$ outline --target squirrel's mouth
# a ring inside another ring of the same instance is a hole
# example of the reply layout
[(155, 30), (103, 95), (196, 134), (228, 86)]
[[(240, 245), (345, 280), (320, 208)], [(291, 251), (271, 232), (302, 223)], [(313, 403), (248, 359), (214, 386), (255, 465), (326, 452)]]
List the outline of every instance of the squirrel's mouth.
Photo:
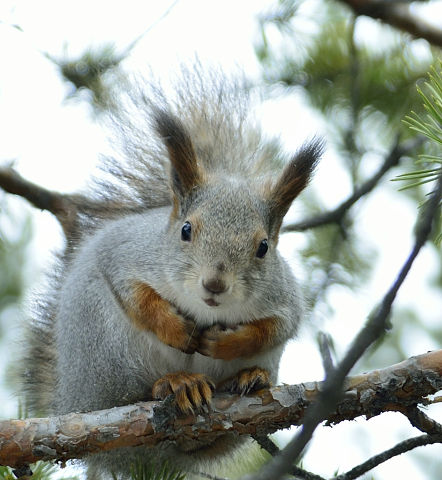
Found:
[(217, 302), (212, 298), (206, 298), (208, 299), (203, 299), (206, 304), (211, 307), (214, 307), (219, 306), (219, 303)]

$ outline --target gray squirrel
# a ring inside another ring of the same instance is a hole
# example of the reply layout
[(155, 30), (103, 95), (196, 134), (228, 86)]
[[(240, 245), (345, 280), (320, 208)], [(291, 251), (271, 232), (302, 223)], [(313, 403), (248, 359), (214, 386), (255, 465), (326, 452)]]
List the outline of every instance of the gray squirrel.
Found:
[[(246, 394), (276, 382), (280, 358), (287, 341), (296, 335), (303, 314), (302, 299), (290, 268), (277, 251), (279, 230), (290, 205), (307, 184), (322, 152), (322, 141), (315, 139), (305, 144), (281, 167), (277, 160), (282, 156), (275, 142), (266, 142), (259, 128), (250, 118), (249, 95), (241, 82), (228, 80), (217, 72), (203, 73), (197, 68), (184, 69), (172, 99), (157, 86), (145, 86), (150, 95), (138, 85), (126, 89), (119, 104), (113, 104), (112, 121), (119, 133), (122, 158), (107, 158), (105, 169), (108, 179), (100, 180), (89, 195), (101, 208), (86, 208), (79, 214), (52, 283), (52, 297), (42, 297), (37, 317), (29, 327), (23, 388), (32, 414), (61, 414), (90, 411), (174, 395), (177, 410), (184, 414), (197, 413), (209, 405), (214, 391)], [(227, 436), (202, 449), (189, 445), (166, 445), (153, 449), (137, 447), (91, 456), (87, 461), (91, 478), (109, 478), (111, 472), (120, 478), (128, 478), (131, 462), (149, 463), (159, 458), (170, 459), (181, 468), (194, 471), (199, 462), (221, 460), (242, 442), (237, 438)]]

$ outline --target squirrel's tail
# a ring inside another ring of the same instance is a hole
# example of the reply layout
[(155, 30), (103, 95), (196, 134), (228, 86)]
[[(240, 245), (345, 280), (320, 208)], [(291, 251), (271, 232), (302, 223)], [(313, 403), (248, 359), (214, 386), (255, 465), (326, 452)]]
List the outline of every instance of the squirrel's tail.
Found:
[(57, 297), (60, 280), (61, 261), (59, 261), (50, 276), (46, 280), (51, 284), (51, 288), (46, 288), (46, 293), (35, 298), (32, 307), (32, 319), (26, 325), (23, 341), (24, 345), (20, 366), (20, 373), (22, 377), (20, 395), (24, 402), (24, 410), (27, 416), (45, 416), (51, 414), (56, 380), (56, 360), (55, 337), (55, 314), (57, 306)]

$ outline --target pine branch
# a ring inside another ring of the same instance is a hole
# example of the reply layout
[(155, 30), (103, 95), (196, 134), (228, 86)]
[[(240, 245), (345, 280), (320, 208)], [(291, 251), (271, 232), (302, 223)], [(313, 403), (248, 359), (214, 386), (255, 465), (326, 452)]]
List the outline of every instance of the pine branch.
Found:
[(421, 138), (416, 138), (402, 145), (396, 143), (377, 172), (370, 178), (355, 190), (351, 196), (337, 207), (314, 217), (303, 220), (298, 222), (283, 226), (281, 232), (303, 231), (332, 223), (340, 224), (348, 211), (352, 206), (364, 196), (371, 192), (378, 184), (387, 171), (397, 165), (402, 157), (408, 154), (423, 142)]
[(379, 454), (374, 456), (365, 462), (355, 467), (349, 471), (334, 478), (334, 480), (353, 480), (361, 476), (381, 464), (394, 457), (402, 454), (418, 447), (436, 443), (442, 443), (442, 436), (420, 435), (422, 436), (411, 438), (399, 443), (393, 447)]
[[(253, 437), (261, 447), (273, 456), (277, 455), (280, 451), (279, 447), (267, 436), (262, 435), (258, 435)], [(313, 473), (305, 470), (297, 466), (293, 466), (290, 473), (297, 478), (304, 480), (325, 480), (324, 478)]]
[[(125, 446), (154, 446), (166, 440), (201, 445), (207, 444), (226, 432), (235, 432), (240, 435), (261, 435), (302, 423), (307, 407), (316, 403), (325, 382), (311, 382), (297, 385), (285, 385), (262, 390), (250, 396), (240, 397), (236, 395), (220, 394), (215, 396), (210, 412), (202, 413), (197, 416), (177, 416), (171, 399), (161, 402), (147, 402), (90, 413), (74, 413), (57, 417), (0, 421), (0, 464), (16, 468), (41, 460), (56, 460), (63, 461)], [(369, 418), (385, 411), (407, 412), (410, 407), (422, 403), (428, 403), (425, 397), (442, 389), (442, 349), (414, 357), (384, 369), (347, 378), (344, 394), (334, 411), (328, 417), (328, 424), (334, 424), (363, 415)]]
[(405, 413), (409, 420), (412, 425), (422, 431), (430, 435), (435, 435), (442, 436), (442, 425), (432, 419), (418, 408), (417, 405), (409, 408), (407, 412)]
[[(333, 478), (333, 480), (353, 480), (361, 476), (381, 464), (396, 456), (403, 454), (415, 448), (436, 443), (442, 443), (442, 433), (434, 435), (424, 435), (408, 439), (397, 444), (393, 447), (379, 454), (375, 455), (366, 461), (348, 471)], [(326, 480), (325, 478), (295, 466), (292, 470), (291, 474), (302, 480)], [(258, 443), (273, 456), (279, 453), (279, 449), (268, 437), (265, 441), (261, 442), (257, 439)]]
[(344, 3), (351, 7), (356, 15), (363, 15), (378, 19), (391, 26), (408, 33), (417, 38), (423, 38), (433, 45), (442, 47), (442, 29), (434, 26), (428, 23), (422, 18), (411, 12), (407, 2), (393, 2), (389, 0), (340, 0)]
[(125, 206), (124, 202), (118, 203), (104, 199), (95, 199), (86, 195), (76, 194), (64, 194), (50, 190), (29, 181), (24, 178), (10, 165), (5, 167), (0, 167), (0, 188), (7, 192), (21, 197), (27, 200), (35, 207), (41, 210), (46, 210), (53, 214), (62, 226), (66, 238), (70, 240), (75, 229), (79, 218), (81, 215), (105, 218), (119, 214), (129, 213), (133, 213), (137, 211), (136, 206)]
[(77, 209), (73, 197), (48, 190), (25, 179), (11, 166), (0, 168), (0, 187), (6, 192), (20, 196), (24, 198), (37, 208), (42, 210), (46, 210), (52, 213), (58, 220), (62, 226), (65, 232), (70, 231), (71, 225), (76, 217)]

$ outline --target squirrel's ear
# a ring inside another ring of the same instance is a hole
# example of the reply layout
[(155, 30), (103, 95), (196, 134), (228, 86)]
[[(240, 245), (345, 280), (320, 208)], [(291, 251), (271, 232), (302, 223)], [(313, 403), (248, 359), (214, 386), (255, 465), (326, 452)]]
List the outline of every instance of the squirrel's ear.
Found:
[(191, 140), (183, 125), (179, 119), (165, 110), (160, 110), (155, 113), (155, 127), (157, 131), (162, 138), (167, 148), (171, 165), (171, 186), (176, 200), (181, 203), (192, 189), (202, 183), (202, 173), (198, 166), (197, 157)]
[(272, 236), (277, 237), (283, 218), (287, 212), (292, 202), (301, 192), (307, 185), (318, 163), (323, 150), (324, 144), (323, 140), (319, 138), (314, 138), (313, 140), (303, 145), (288, 164), (286, 166), (267, 196), (270, 208), (271, 228)]

